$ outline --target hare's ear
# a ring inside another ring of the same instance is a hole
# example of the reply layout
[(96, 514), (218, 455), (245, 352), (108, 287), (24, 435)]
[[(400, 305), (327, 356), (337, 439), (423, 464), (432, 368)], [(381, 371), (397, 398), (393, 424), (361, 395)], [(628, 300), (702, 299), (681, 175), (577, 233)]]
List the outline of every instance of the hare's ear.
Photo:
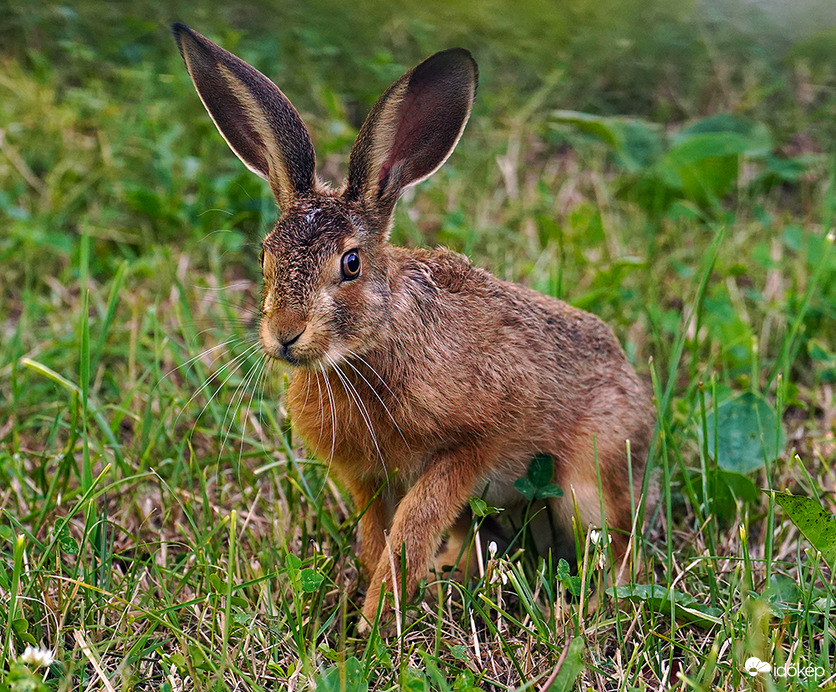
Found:
[(180, 22), (172, 26), (173, 34), (192, 80), (203, 103), (218, 129), (236, 155), (254, 172), (268, 181), (281, 208), (286, 209), (297, 195), (309, 191), (315, 184), (315, 155), (309, 135), (299, 115), (290, 102), (272, 81), (248, 64)]
[(436, 53), (396, 81), (378, 100), (361, 129), (350, 156), (346, 197), (352, 200), (362, 200), (367, 206), (384, 214), (390, 214), (395, 203), (405, 188), (426, 178), (441, 166), (451, 153), (462, 133), (470, 114), (478, 79), (477, 65), (466, 49), (457, 48)]

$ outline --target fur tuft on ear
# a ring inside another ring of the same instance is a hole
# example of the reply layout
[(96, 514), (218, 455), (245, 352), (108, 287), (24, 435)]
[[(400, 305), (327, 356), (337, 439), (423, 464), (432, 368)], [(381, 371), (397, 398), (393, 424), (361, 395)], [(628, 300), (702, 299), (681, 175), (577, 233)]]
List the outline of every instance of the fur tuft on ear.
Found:
[(396, 81), (378, 100), (361, 129), (350, 156), (346, 198), (353, 200), (361, 200), (370, 208), (388, 216), (405, 188), (426, 178), (438, 169), (451, 154), (462, 133), (470, 114), (478, 82), (477, 66), (470, 53), (463, 48), (454, 48), (434, 54)]
[(218, 129), (236, 155), (254, 172), (268, 181), (281, 208), (286, 209), (296, 196), (312, 189), (315, 183), (315, 155), (309, 135), (300, 117), (290, 102), (272, 81), (248, 64), (182, 23), (177, 23), (172, 26), (172, 32), (198, 94)]

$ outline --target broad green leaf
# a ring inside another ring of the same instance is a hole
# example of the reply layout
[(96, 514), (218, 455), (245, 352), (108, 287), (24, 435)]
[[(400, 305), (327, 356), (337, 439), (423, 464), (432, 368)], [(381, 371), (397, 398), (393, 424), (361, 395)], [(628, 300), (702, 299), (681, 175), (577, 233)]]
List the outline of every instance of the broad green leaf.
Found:
[(562, 587), (569, 591), (573, 596), (580, 596), (582, 585), (581, 577), (577, 575), (572, 575), (570, 567), (566, 559), (560, 558), (557, 565), (556, 576)]
[(551, 483), (545, 486), (537, 488), (535, 495), (537, 499), (543, 499), (551, 497), (562, 497), (564, 494), (562, 488), (554, 484)]
[(717, 467), (709, 469), (711, 499), (713, 512), (720, 517), (722, 521), (731, 522), (737, 514), (738, 506), (738, 501), (746, 505), (750, 505), (756, 502), (761, 496), (760, 492), (751, 479), (744, 475)]
[(209, 580), (212, 590), (216, 593), (226, 593), (226, 585), (220, 578), (217, 574), (209, 574)]
[(550, 692), (570, 692), (574, 689), (579, 676), (584, 669), (583, 653), (584, 649), (583, 637), (578, 636), (571, 641), (568, 648), (567, 654), (554, 680), (548, 688), (545, 688)]
[(738, 174), (739, 157), (746, 149), (747, 144), (744, 138), (730, 133), (712, 133), (695, 136), (670, 149), (653, 168), (664, 184), (673, 189), (682, 191), (687, 197), (701, 203), (711, 202), (713, 198), (720, 198), (732, 190), (737, 180)]
[(770, 603), (779, 608), (784, 608), (787, 606), (797, 606), (803, 600), (801, 591), (797, 583), (794, 579), (781, 575), (772, 574), (769, 586), (764, 592), (763, 597)]
[(720, 114), (699, 121), (681, 130), (672, 137), (671, 146), (654, 167), (654, 171), (664, 184), (685, 194), (687, 198), (706, 204), (721, 198), (731, 191), (737, 183), (740, 159), (744, 156), (763, 158), (769, 154), (773, 145), (769, 132), (763, 125), (747, 119), (725, 114)]
[(782, 424), (773, 408), (760, 396), (748, 392), (720, 403), (716, 411), (717, 425), (715, 429), (715, 412), (709, 412), (707, 421), (708, 451), (713, 457), (715, 450), (715, 431), (717, 462), (722, 469), (742, 474), (751, 473), (777, 458), (785, 443), (785, 436)]
[(70, 534), (66, 526), (62, 528), (57, 537), (58, 543), (63, 551), (71, 555), (77, 555), (79, 551), (79, 547), (77, 542)]
[(536, 487), (532, 483), (527, 477), (520, 477), (514, 483), (514, 487), (529, 501), (533, 500), (536, 491)]
[(554, 460), (552, 456), (547, 454), (539, 454), (533, 457), (528, 467), (527, 474), (528, 478), (536, 488), (542, 488), (550, 484), (553, 480), (554, 468)]
[(368, 681), (364, 678), (362, 665), (356, 657), (351, 657), (343, 663), (331, 667), (321, 674), (316, 686), (316, 692), (367, 692), (369, 688)]
[(497, 514), (501, 511), (497, 508), (487, 504), (483, 499), (476, 497), (472, 497), (469, 501), (473, 515), (479, 517), (486, 517), (492, 515)]
[(836, 517), (817, 501), (811, 498), (780, 493), (773, 491), (776, 502), (782, 507), (792, 521), (812, 545), (816, 549), (821, 553), (824, 560), (832, 569), (836, 569)]
[(680, 130), (672, 138), (673, 147), (679, 145), (695, 137), (707, 134), (728, 134), (735, 135), (740, 143), (739, 153), (744, 153), (751, 156), (767, 156), (773, 148), (773, 141), (767, 128), (761, 123), (749, 119), (727, 114), (719, 114), (704, 118)]
[(637, 173), (651, 165), (661, 153), (662, 145), (659, 127), (654, 124), (635, 119), (598, 116), (592, 114), (568, 110), (557, 110), (552, 113), (553, 123), (572, 125), (580, 131), (594, 136), (602, 140), (610, 147), (619, 163), (629, 173)]
[(423, 672), (415, 668), (406, 667), (401, 674), (399, 682), (399, 689), (403, 692), (426, 692), (432, 689)]
[(721, 623), (722, 610), (700, 604), (692, 596), (673, 589), (668, 589), (661, 585), (634, 585), (614, 587), (607, 589), (606, 593), (611, 596), (634, 602), (646, 602), (657, 611), (670, 615), (674, 613), (677, 620), (693, 624), (704, 628), (708, 628)]
[(37, 645), (37, 642), (32, 634), (28, 632), (29, 622), (24, 618), (16, 618), (12, 624), (12, 628), (19, 640), (27, 644)]
[(324, 576), (313, 569), (309, 568), (306, 568), (301, 570), (300, 576), (302, 589), (304, 592), (309, 593), (316, 591), (321, 585), (324, 580)]

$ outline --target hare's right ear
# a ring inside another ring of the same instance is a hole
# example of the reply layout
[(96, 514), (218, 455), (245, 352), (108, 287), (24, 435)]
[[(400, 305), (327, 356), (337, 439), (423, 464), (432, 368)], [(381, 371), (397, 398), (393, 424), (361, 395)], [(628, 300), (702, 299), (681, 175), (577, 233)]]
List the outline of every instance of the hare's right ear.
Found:
[(356, 200), (384, 215), (390, 214), (397, 200), (405, 188), (426, 178), (441, 166), (452, 152), (462, 133), (470, 114), (478, 79), (477, 65), (466, 49), (456, 48), (436, 53), (397, 80), (378, 100), (361, 129), (350, 156), (346, 198)]
[(272, 81), (248, 64), (180, 22), (171, 26), (173, 34), (192, 80), (203, 103), (218, 129), (236, 155), (254, 172), (269, 182), (280, 207), (286, 210), (295, 197), (312, 189), (315, 183), (315, 155), (309, 135), (299, 115), (285, 96)]

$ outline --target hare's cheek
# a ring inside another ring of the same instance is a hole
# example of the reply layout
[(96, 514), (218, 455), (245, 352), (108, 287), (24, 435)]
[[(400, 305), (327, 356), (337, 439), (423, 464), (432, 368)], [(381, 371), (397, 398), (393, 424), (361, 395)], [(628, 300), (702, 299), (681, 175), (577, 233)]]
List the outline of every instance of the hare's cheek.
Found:
[(270, 328), (267, 318), (262, 320), (259, 326), (259, 337), (262, 349), (271, 354), (277, 352), (280, 347), (280, 343)]

